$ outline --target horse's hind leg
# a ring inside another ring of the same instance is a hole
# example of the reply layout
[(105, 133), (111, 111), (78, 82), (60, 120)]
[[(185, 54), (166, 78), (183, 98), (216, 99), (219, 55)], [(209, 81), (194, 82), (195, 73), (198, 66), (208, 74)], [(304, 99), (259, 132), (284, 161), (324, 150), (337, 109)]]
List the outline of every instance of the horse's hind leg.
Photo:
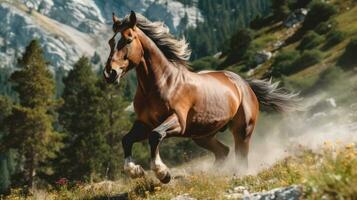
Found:
[(247, 116), (247, 113), (244, 112), (243, 106), (240, 106), (240, 107), (236, 115), (233, 119), (232, 124), (232, 133), (234, 137), (235, 146), (235, 150), (236, 160), (238, 161), (239, 169), (246, 171), (248, 168), (248, 155), (249, 151), (250, 141), (255, 125), (256, 119), (256, 115), (252, 116)]
[(228, 147), (222, 143), (214, 136), (209, 136), (211, 137), (206, 137), (197, 139), (193, 139), (196, 144), (214, 153), (215, 157), (215, 165), (223, 163), (220, 161), (223, 161), (227, 156), (229, 152), (229, 147)]

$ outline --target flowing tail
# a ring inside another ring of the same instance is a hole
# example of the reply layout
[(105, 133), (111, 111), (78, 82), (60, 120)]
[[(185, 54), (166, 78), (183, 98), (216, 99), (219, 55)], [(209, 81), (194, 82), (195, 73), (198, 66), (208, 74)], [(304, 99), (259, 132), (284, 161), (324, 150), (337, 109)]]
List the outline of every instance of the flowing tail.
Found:
[(263, 109), (274, 110), (281, 112), (287, 112), (297, 110), (301, 110), (301, 104), (300, 106), (301, 99), (298, 95), (300, 93), (295, 93), (289, 92), (284, 88), (279, 86), (279, 82), (272, 83), (272, 80), (260, 80), (252, 79), (247, 81), (257, 97), (260, 104), (262, 105)]

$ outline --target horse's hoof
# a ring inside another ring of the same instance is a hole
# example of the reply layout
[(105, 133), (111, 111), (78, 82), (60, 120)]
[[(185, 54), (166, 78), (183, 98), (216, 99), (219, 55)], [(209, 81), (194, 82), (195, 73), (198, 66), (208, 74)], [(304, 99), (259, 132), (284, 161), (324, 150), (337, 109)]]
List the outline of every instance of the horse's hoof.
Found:
[(171, 176), (169, 172), (167, 172), (164, 178), (160, 180), (163, 184), (166, 184), (170, 182), (171, 178)]
[(126, 168), (125, 171), (130, 177), (130, 178), (134, 179), (139, 178), (145, 176), (145, 172), (143, 168), (139, 165), (133, 165), (131, 166), (129, 167), (131, 168)]

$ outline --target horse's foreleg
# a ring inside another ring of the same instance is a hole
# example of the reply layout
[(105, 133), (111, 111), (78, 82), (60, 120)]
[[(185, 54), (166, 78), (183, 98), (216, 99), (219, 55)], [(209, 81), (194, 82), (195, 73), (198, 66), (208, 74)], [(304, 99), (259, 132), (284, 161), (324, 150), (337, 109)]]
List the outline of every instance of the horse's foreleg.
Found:
[(161, 142), (166, 136), (179, 133), (181, 132), (181, 128), (178, 119), (176, 115), (172, 115), (166, 119), (162, 124), (153, 130), (149, 137), (149, 142), (151, 149), (151, 168), (155, 173), (156, 177), (163, 183), (167, 183), (170, 181), (171, 177), (168, 167), (163, 163), (160, 157), (159, 150), (159, 146)]
[(138, 142), (143, 140), (147, 138), (150, 131), (144, 124), (138, 121), (136, 121), (133, 126), (129, 133), (124, 136), (122, 140), (122, 142), (124, 153), (124, 171), (132, 178), (142, 177), (144, 175), (144, 171), (142, 167), (140, 165), (136, 165), (133, 160), (132, 157), (132, 147), (135, 142)]

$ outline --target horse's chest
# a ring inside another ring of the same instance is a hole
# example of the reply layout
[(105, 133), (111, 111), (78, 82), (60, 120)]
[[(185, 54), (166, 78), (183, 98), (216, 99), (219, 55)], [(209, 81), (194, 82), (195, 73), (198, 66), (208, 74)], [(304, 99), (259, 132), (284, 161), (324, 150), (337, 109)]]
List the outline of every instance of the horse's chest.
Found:
[(157, 99), (156, 100), (144, 99), (145, 100), (134, 101), (134, 105), (135, 111), (139, 120), (151, 126), (154, 128), (159, 125), (167, 118), (169, 114), (169, 110), (168, 106), (164, 102)]

